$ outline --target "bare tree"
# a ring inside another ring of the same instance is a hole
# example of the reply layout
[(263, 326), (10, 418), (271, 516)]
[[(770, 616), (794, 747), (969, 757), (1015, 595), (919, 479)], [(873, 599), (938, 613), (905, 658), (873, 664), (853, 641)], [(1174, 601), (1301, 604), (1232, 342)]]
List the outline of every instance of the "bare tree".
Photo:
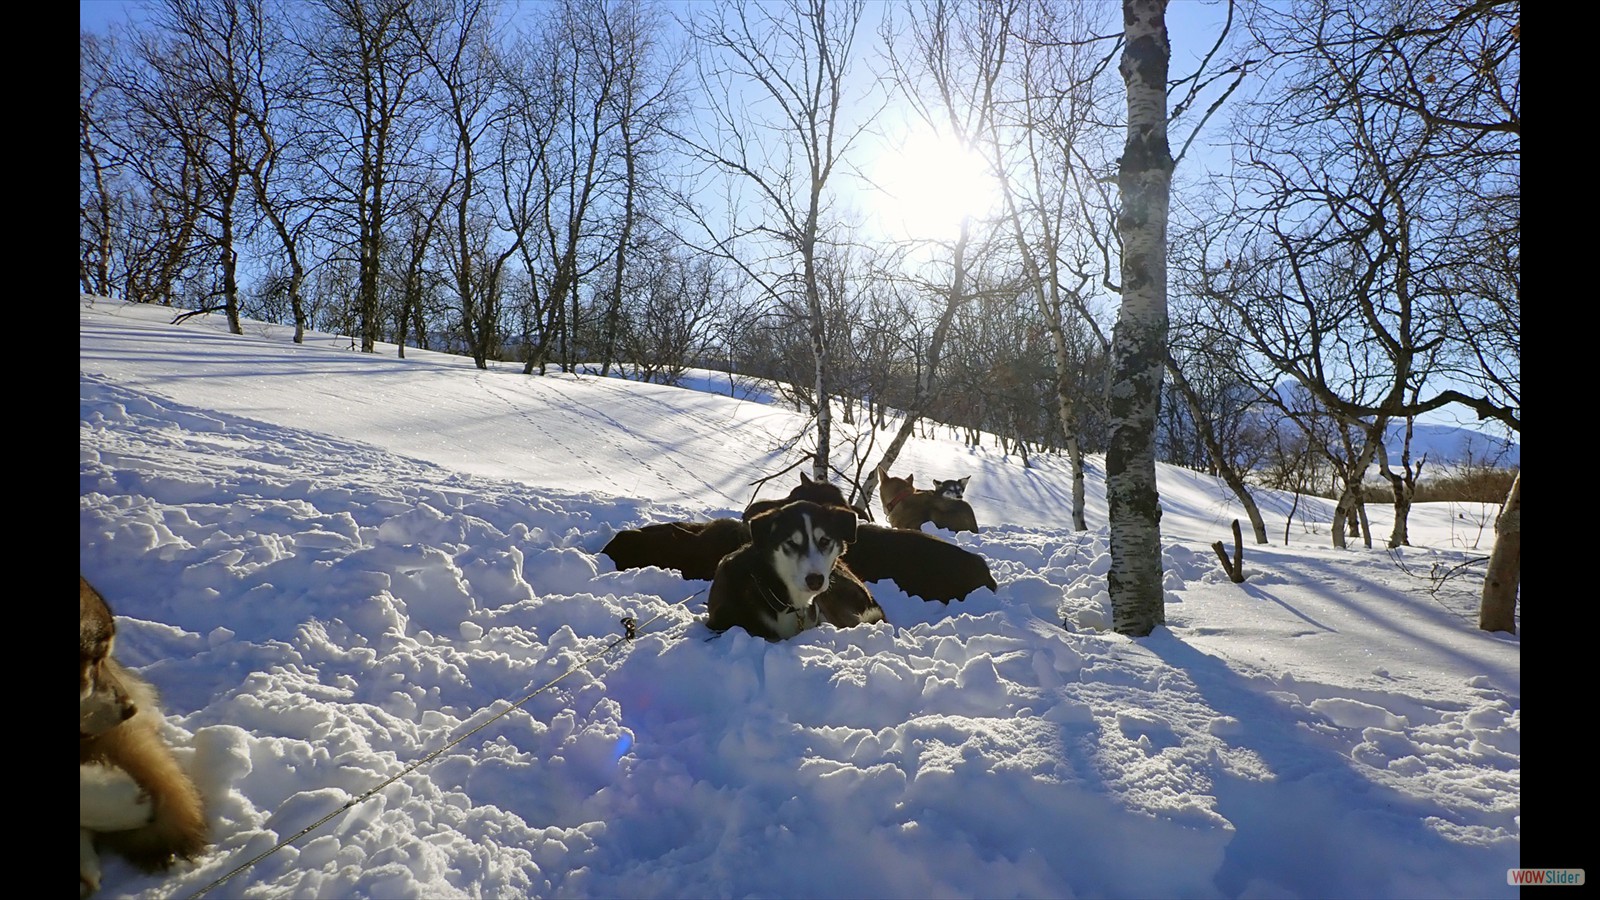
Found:
[(294, 328), (294, 343), (302, 343), (309, 319), (303, 294), (309, 263), (304, 249), (315, 226), (317, 210), (311, 196), (316, 192), (306, 179), (317, 150), (313, 140), (317, 131), (305, 127), (300, 113), (310, 99), (310, 82), (301, 58), (292, 48), (282, 23), (265, 0), (238, 0), (240, 15), (249, 22), (244, 34), (248, 48), (240, 82), (247, 96), (238, 108), (254, 149), (246, 161), (246, 174), (255, 211), (265, 219), (282, 252), (285, 271), (272, 287), (286, 298)]
[(506, 68), (503, 87), (509, 114), (501, 133), (495, 161), (500, 189), (498, 222), (515, 240), (522, 267), (519, 289), (511, 292), (512, 312), (518, 321), (518, 342), (525, 359), (543, 367), (548, 357), (555, 314), (541, 274), (545, 272), (540, 234), (554, 200), (557, 182), (550, 171), (557, 149), (557, 136), (567, 101), (560, 72), (565, 63), (562, 55), (552, 52), (544, 35), (523, 31), (501, 57)]
[[(435, 237), (446, 208), (455, 193), (441, 183), (434, 183), (431, 190), (419, 191), (397, 205), (391, 218), (390, 238), (385, 243), (386, 257), (393, 259), (388, 265), (395, 298), (390, 309), (398, 358), (404, 358), (408, 340), (415, 340), (419, 348), (428, 348), (428, 337), (424, 307), (437, 281), (444, 280), (430, 271)], [(467, 350), (471, 353), (474, 348), (469, 338)], [(458, 316), (465, 305), (457, 304)], [(481, 219), (472, 222), (482, 227)]]
[[(756, 194), (756, 201), (734, 211), (735, 220), (726, 227), (710, 225), (703, 213), (698, 213), (717, 251), (757, 282), (770, 302), (796, 310), (808, 324), (814, 368), (816, 439), (812, 473), (816, 480), (828, 480), (831, 431), (830, 366), (818, 262), (825, 245), (830, 182), (839, 163), (861, 132), (861, 123), (847, 121), (849, 79), (857, 29), (866, 6), (859, 0), (785, 0), (781, 3), (755, 5), (725, 1), (697, 9), (689, 31), (702, 50), (697, 58), (709, 129), (704, 135), (679, 135), (692, 156)], [(777, 243), (780, 251), (760, 266), (742, 258), (740, 248), (745, 243)]]
[[(989, 134), (995, 111), (995, 86), (1005, 65), (1010, 35), (1009, 21), (1019, 3), (980, 4), (933, 0), (904, 7), (909, 38), (907, 47), (899, 50), (895, 36), (900, 29), (893, 17), (886, 15), (881, 28), (886, 46), (891, 73), (907, 105), (928, 128), (972, 151)], [(879, 464), (870, 470), (863, 490), (870, 499), (880, 469), (891, 468), (921, 417), (938, 396), (936, 378), (955, 314), (972, 298), (971, 269), (981, 223), (975, 221), (973, 211), (963, 211), (955, 239), (948, 245), (948, 264), (942, 251), (929, 265), (934, 271), (923, 280), (939, 311), (902, 424), (884, 451)]]
[(202, 251), (210, 246), (203, 235), (203, 205), (209, 200), (206, 173), (200, 159), (199, 129), (203, 105), (148, 64), (157, 37), (135, 33), (126, 42), (85, 37), (80, 46), (80, 132), (84, 145), (79, 189), (84, 202), (80, 215), (80, 234), (89, 271), (105, 271), (104, 290), (128, 301), (172, 305), (189, 283), (199, 281), (210, 291)]
[(601, 375), (607, 375), (613, 362), (633, 237), (646, 206), (642, 200), (667, 128), (678, 111), (681, 60), (668, 57), (662, 38), (661, 10), (640, 0), (619, 0), (607, 8), (602, 24), (608, 38), (602, 45), (609, 56), (609, 67), (618, 73), (618, 86), (613, 95), (618, 133), (618, 154), (622, 164), (620, 226), (613, 259), (612, 282), (603, 318), (600, 340)]
[[(1246, 482), (1244, 468), (1236, 463), (1233, 453), (1225, 446), (1214, 423), (1213, 409), (1208, 409), (1201, 393), (1188, 378), (1169, 350), (1166, 370), (1171, 379), (1171, 384), (1190, 412), (1191, 422), (1216, 474), (1220, 475), (1246, 511), (1257, 544), (1269, 543), (1266, 528), (1258, 505)], [(1250, 404), (1240, 404), (1241, 409), (1248, 409)]]
[(239, 255), (244, 233), (241, 202), (248, 194), (248, 174), (262, 149), (251, 142), (246, 110), (250, 100), (250, 70), (258, 68), (263, 41), (257, 31), (264, 21), (248, 4), (223, 0), (165, 0), (150, 11), (156, 34), (144, 43), (146, 63), (172, 98), (166, 105), (172, 109), (184, 104), (186, 114), (169, 119), (171, 126), (188, 131), (178, 139), (191, 155), (203, 180), (202, 211), (212, 226), (208, 242), (218, 257), (220, 308), (207, 301), (201, 309), (222, 308), (232, 333), (242, 334), (239, 318)]
[[(1381, 449), (1388, 425), (1454, 403), (1518, 429), (1518, 353), (1487, 354), (1488, 347), (1520, 346), (1504, 325), (1485, 327), (1486, 320), (1516, 321), (1518, 284), (1515, 218), (1516, 177), (1506, 170), (1515, 148), (1480, 155), (1490, 129), (1469, 128), (1480, 140), (1460, 142), (1461, 124), (1421, 110), (1432, 102), (1425, 84), (1478, 65), (1500, 67), (1493, 54), (1471, 61), (1443, 52), (1426, 63), (1418, 57), (1423, 33), (1446, 34), (1464, 26), (1438, 6), (1405, 13), (1392, 28), (1374, 30), (1361, 9), (1313, 0), (1267, 11), (1257, 22), (1257, 36), (1272, 52), (1269, 74), (1274, 90), (1263, 103), (1247, 107), (1237, 180), (1239, 240), (1201, 265), (1213, 295), (1227, 307), (1223, 327), (1238, 326), (1253, 353), (1275, 373), (1303, 384), (1341, 426), (1336, 437), (1359, 432), (1359, 440), (1324, 449), (1343, 478), (1332, 537), (1339, 547), (1364, 515), (1362, 479)], [(1476, 398), (1462, 389), (1482, 387)]]
[(1127, 90), (1127, 138), (1119, 170), (1122, 302), (1113, 336), (1110, 399), (1112, 431), (1105, 464), (1111, 562), (1107, 575), (1115, 631), (1128, 636), (1145, 636), (1165, 621), (1159, 522), (1161, 515), (1155, 470), (1154, 437), (1166, 351), (1168, 324), (1166, 238), (1173, 161), (1167, 141), (1167, 75), (1171, 51), (1165, 23), (1166, 0), (1123, 0), (1125, 48), (1120, 67)]
[(630, 278), (624, 289), (625, 302), (618, 317), (617, 343), (634, 367), (635, 378), (665, 384), (678, 384), (690, 366), (703, 362), (712, 350), (715, 336), (724, 330), (729, 311), (723, 299), (729, 292), (719, 259), (670, 249), (667, 236), (662, 233), (654, 244), (646, 244), (640, 260), (629, 269)]
[(1415, 423), (1414, 417), (1408, 417), (1404, 420), (1399, 459), (1400, 467), (1398, 472), (1391, 466), (1387, 449), (1383, 444), (1379, 445), (1377, 458), (1380, 474), (1389, 481), (1393, 497), (1394, 519), (1387, 545), (1391, 549), (1409, 545), (1408, 517), (1415, 497), (1418, 478), (1427, 460), (1426, 452), (1413, 463), (1412, 451)]
[(613, 43), (619, 36), (608, 30), (611, 16), (603, 0), (562, 0), (548, 19), (535, 49), (532, 97), (551, 119), (552, 130), (535, 134), (529, 144), (538, 148), (537, 183), (532, 194), (536, 217), (528, 266), (534, 277), (535, 304), (544, 315), (543, 320), (527, 322), (540, 334), (524, 365), (525, 374), (546, 370), (553, 341), (563, 369), (575, 364), (582, 321), (580, 284), (609, 260), (617, 245), (601, 236), (600, 210), (616, 173), (621, 112), (616, 101), (628, 64)]
[(115, 289), (113, 279), (114, 259), (119, 250), (116, 239), (118, 201), (112, 194), (111, 181), (118, 163), (115, 150), (106, 134), (109, 96), (112, 92), (109, 80), (108, 50), (97, 36), (85, 33), (80, 40), (80, 291), (101, 296), (111, 296)]
[(1503, 631), (1516, 634), (1515, 607), (1520, 587), (1520, 471), (1518, 471), (1496, 523), (1496, 541), (1490, 559), (1483, 590), (1480, 612), (1480, 629), (1488, 631)]
[(1094, 241), (1092, 222), (1114, 206), (1106, 191), (1111, 130), (1100, 124), (1113, 118), (1107, 75), (1121, 37), (1098, 18), (1102, 8), (1087, 4), (1025, 4), (1018, 8), (1014, 28), (1022, 37), (1004, 103), (991, 123), (990, 147), (1025, 280), (1051, 337), (1055, 367), (1054, 402), (1072, 475), (1072, 528), (1086, 530), (1081, 408), (1083, 395), (1098, 393), (1084, 377), (1087, 357), (1107, 354), (1110, 344), (1090, 306), (1091, 286), (1110, 281), (1111, 256), (1105, 241)]
[(441, 142), (453, 150), (439, 177), (435, 203), (417, 202), (417, 210), (448, 203), (453, 215), (441, 220), (437, 212), (415, 218), (424, 236), (441, 224), (440, 238), (449, 248), (445, 255), (460, 305), (460, 325), (467, 349), (479, 370), (487, 367), (487, 359), (497, 350), (501, 333), (499, 304), (504, 266), (518, 251), (522, 233), (512, 231), (510, 240), (500, 240), (500, 229), (495, 227), (490, 177), (495, 170), (491, 142), (510, 114), (501, 97), (502, 67), (497, 57), (496, 20), (499, 4), (493, 0), (452, 0), (434, 3), (434, 9), (420, 15), (417, 4), (407, 10), (403, 20), (424, 61), (428, 78), (417, 86), (428, 98), (442, 127)]
[(397, 185), (410, 162), (422, 124), (418, 109), (422, 97), (415, 87), (425, 65), (413, 38), (418, 29), (406, 26), (412, 0), (320, 0), (318, 13), (301, 23), (301, 40), (316, 81), (316, 103), (306, 112), (324, 122), (330, 151), (323, 161), (323, 173), (336, 199), (338, 215), (350, 228), (359, 270), (355, 309), (360, 351), (374, 353), (381, 326), (380, 289), (382, 252)]
[[(1232, 259), (1251, 255), (1287, 261), (1283, 295), (1327, 294), (1317, 301), (1301, 295), (1293, 301), (1329, 324), (1342, 319), (1354, 335), (1331, 347), (1310, 344), (1299, 354), (1284, 346), (1270, 310), (1241, 310), (1258, 346), (1281, 372), (1308, 385), (1330, 409), (1351, 418), (1416, 416), (1454, 403), (1516, 431), (1520, 429), (1520, 133), (1517, 4), (1491, 1), (1466, 5), (1429, 2), (1399, 9), (1380, 3), (1355, 5), (1312, 0), (1260, 17), (1259, 40), (1271, 49), (1277, 89), (1266, 103), (1245, 108), (1252, 118), (1240, 168), (1255, 199), (1248, 215), (1275, 248), (1235, 249)], [(1336, 353), (1361, 353), (1369, 365), (1367, 390), (1358, 394)], [(1357, 292), (1353, 303), (1342, 294), (1351, 285)]]

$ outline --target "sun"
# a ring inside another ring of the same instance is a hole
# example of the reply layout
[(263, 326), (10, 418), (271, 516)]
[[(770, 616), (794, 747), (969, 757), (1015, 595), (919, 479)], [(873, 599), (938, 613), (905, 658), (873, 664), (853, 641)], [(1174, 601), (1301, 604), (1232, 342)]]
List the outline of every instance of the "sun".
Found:
[(955, 235), (964, 216), (981, 216), (992, 211), (999, 201), (999, 187), (982, 155), (954, 138), (921, 125), (907, 133), (902, 140), (890, 142), (877, 158), (872, 178), (878, 189), (873, 204), (885, 230), (909, 238), (946, 238)]

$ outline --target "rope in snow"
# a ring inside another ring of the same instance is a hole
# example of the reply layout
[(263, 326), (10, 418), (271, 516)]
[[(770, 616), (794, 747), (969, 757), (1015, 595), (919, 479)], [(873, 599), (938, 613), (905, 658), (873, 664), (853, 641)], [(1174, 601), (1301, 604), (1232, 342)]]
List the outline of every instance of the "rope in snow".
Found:
[(565, 678), (614, 649), (622, 643), (635, 639), (641, 630), (663, 616), (668, 609), (687, 602), (706, 590), (702, 588), (669, 605), (640, 625), (634, 617), (625, 617), (620, 620), (624, 633), (599, 651), (575, 664), (567, 670), (484, 721), (432, 752), (408, 765), (396, 774), (388, 778), (287, 838), (245, 862), (190, 896), (189, 900), (196, 900), (272, 854), (299, 840), (356, 805), (369, 799), (391, 784), (416, 770), (516, 709)]

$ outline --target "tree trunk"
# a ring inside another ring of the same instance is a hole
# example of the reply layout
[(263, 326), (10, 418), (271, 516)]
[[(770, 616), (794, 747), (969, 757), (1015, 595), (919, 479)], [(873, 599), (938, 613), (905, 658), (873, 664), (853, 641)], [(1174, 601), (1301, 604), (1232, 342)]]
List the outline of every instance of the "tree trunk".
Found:
[(967, 270), (966, 254), (971, 238), (971, 217), (963, 217), (953, 253), (952, 279), (944, 308), (930, 338), (926, 361), (915, 384), (912, 401), (902, 424), (877, 465), (871, 469), (863, 486), (864, 496), (868, 504), (875, 491), (879, 469), (887, 470), (894, 465), (899, 453), (934, 400), (937, 393), (935, 378), (955, 313), (967, 300), (966, 281)]
[(1185, 400), (1192, 414), (1197, 433), (1207, 450), (1213, 466), (1240, 502), (1251, 524), (1256, 543), (1263, 545), (1269, 543), (1264, 521), (1258, 507), (1241, 474), (1218, 439), (1209, 419), (1201, 408), (1198, 393), (1188, 381), (1169, 354), (1167, 361), (1167, 370), (1172, 376), (1174, 385)]
[[(1072, 478), (1072, 528), (1076, 531), (1087, 530), (1085, 507), (1085, 493), (1082, 450), (1079, 438), (1079, 424), (1076, 405), (1076, 390), (1068, 373), (1071, 362), (1067, 351), (1065, 334), (1060, 324), (1059, 304), (1053, 304), (1056, 314), (1052, 316), (1047, 315), (1047, 323), (1052, 335), (1054, 359), (1057, 369), (1055, 387), (1058, 415), (1063, 431), (1065, 448), (1068, 456)], [(1041, 297), (1041, 313), (1049, 313)]]
[(1123, 240), (1121, 274), (1124, 293), (1112, 343), (1111, 432), (1106, 461), (1106, 476), (1111, 564), (1107, 576), (1116, 632), (1129, 636), (1145, 636), (1164, 622), (1159, 499), (1156, 477), (1154, 436), (1158, 415), (1168, 329), (1166, 239), (1173, 162), (1167, 139), (1166, 85), (1171, 50), (1164, 18), (1167, 0), (1123, 0), (1126, 47), (1120, 65), (1126, 88), (1128, 112), (1127, 136), (1118, 176), (1121, 205), (1119, 224)]
[(1501, 513), (1496, 521), (1496, 543), (1491, 555), (1484, 585), (1480, 610), (1480, 629), (1488, 631), (1503, 631), (1516, 635), (1515, 608), (1520, 586), (1520, 470), (1513, 482)]

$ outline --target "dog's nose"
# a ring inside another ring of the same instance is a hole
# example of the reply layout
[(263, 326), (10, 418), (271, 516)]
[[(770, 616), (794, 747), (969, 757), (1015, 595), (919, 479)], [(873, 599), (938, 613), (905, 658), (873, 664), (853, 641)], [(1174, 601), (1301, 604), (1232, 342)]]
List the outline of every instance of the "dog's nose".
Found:
[(818, 591), (822, 590), (825, 584), (825, 577), (821, 574), (815, 573), (811, 573), (806, 576), (806, 583), (809, 590)]

